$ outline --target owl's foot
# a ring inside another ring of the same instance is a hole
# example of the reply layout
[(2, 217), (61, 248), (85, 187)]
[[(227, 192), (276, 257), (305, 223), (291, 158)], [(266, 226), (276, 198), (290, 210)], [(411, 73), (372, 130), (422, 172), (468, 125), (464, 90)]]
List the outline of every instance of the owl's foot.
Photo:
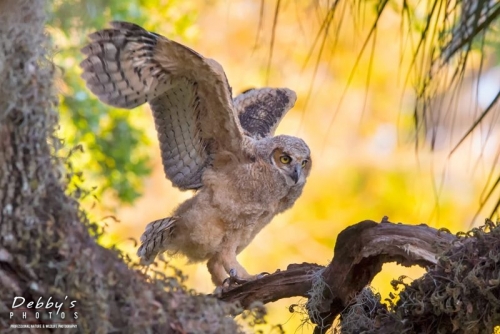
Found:
[(230, 269), (229, 273), (229, 277), (224, 280), (222, 286), (230, 288), (239, 285), (258, 279), (270, 274), (268, 272), (264, 272), (257, 275), (250, 275), (246, 277), (239, 277), (235, 269)]
[(231, 269), (229, 273), (230, 276), (225, 279), (220, 286), (216, 286), (215, 291), (214, 289), (213, 295), (219, 298), (222, 296), (222, 293), (229, 291), (236, 287), (248, 282), (259, 279), (270, 274), (267, 272), (263, 272), (257, 275), (250, 275), (246, 278), (238, 277), (235, 269)]

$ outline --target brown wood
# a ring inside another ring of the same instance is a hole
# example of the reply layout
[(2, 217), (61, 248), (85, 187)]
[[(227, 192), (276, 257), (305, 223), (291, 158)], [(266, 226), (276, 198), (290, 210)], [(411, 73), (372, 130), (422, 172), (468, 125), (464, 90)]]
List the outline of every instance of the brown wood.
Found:
[(308, 305), (312, 321), (318, 321), (319, 317), (330, 325), (335, 318), (349, 303), (353, 297), (369, 284), (382, 267), (383, 263), (395, 262), (405, 266), (418, 265), (424, 267), (433, 265), (437, 263), (436, 255), (449, 246), (456, 237), (448, 233), (439, 231), (425, 225), (414, 225), (392, 224), (385, 217), (381, 223), (368, 220), (349, 227), (340, 233), (337, 239), (334, 256), (331, 263), (325, 267), (315, 264), (306, 263), (289, 265), (287, 270), (277, 272), (254, 281), (249, 282), (222, 292), (219, 297), (222, 301), (233, 302), (238, 302), (244, 307), (248, 307), (254, 302), (259, 301), (266, 303), (293, 296), (310, 297), (317, 270), (323, 270), (321, 276), (326, 284), (324, 290), (320, 292), (323, 298), (321, 303), (314, 306), (314, 310)]

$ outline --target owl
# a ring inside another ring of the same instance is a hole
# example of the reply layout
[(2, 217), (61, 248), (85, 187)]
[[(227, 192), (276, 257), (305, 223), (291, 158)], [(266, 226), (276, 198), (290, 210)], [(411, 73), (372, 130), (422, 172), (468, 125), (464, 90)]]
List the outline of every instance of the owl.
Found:
[(292, 207), (301, 194), (312, 165), (309, 146), (301, 139), (285, 135), (273, 136), (277, 125), (296, 100), (296, 93), (286, 88), (251, 89), (233, 99), (231, 88), (221, 65), (214, 60), (204, 57), (192, 49), (131, 23), (123, 22), (111, 22), (112, 28), (95, 32), (90, 35), (91, 42), (81, 50), (86, 57), (80, 65), (88, 88), (103, 102), (114, 107), (131, 109), (148, 102), (151, 108), (157, 132), (165, 175), (180, 190), (195, 190), (194, 195), (179, 206), (169, 217), (156, 220), (148, 224), (142, 236), (138, 254), (144, 264), (150, 264), (159, 253), (182, 254), (191, 262), (206, 262), (215, 286), (221, 286), (229, 276), (240, 282), (255, 279), (257, 275), (250, 275), (237, 260), (237, 256), (276, 215)]

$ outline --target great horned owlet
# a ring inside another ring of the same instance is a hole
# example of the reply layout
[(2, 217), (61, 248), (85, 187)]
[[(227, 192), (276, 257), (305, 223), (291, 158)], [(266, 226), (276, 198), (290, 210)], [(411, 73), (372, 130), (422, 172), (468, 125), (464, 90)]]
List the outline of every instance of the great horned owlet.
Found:
[(249, 90), (233, 99), (231, 89), (221, 65), (176, 42), (131, 23), (113, 22), (110, 28), (90, 34), (91, 43), (81, 50), (88, 57), (82, 61), (83, 77), (89, 89), (103, 102), (116, 107), (132, 109), (146, 102), (150, 104), (158, 134), (165, 175), (180, 190), (195, 190), (195, 195), (180, 205), (171, 216), (149, 223), (141, 238), (141, 245), (137, 252), (144, 263), (150, 263), (161, 252), (184, 254), (191, 262), (208, 261), (207, 266), (215, 285), (220, 286), (229, 274), (243, 280), (254, 278), (238, 262), (236, 257), (272, 219), (275, 215), (291, 208), (301, 194), (311, 168), (310, 150), (302, 139), (285, 135), (273, 136), (278, 123), (295, 102), (296, 96), (293, 91), (283, 88), (266, 88)]

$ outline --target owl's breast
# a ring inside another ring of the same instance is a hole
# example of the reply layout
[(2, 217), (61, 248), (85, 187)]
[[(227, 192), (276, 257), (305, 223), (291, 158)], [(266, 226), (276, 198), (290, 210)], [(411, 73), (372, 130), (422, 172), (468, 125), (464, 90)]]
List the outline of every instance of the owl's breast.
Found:
[(246, 166), (239, 176), (240, 183), (238, 186), (238, 191), (243, 201), (256, 202), (261, 203), (263, 207), (267, 206), (272, 207), (277, 205), (281, 199), (287, 196), (290, 187), (287, 185), (286, 178), (274, 168), (267, 163), (255, 162)]
[(299, 184), (301, 185), (297, 185), (290, 187), (289, 188), (287, 194), (280, 201), (278, 209), (276, 213), (280, 213), (287, 210), (293, 206), (298, 198), (301, 196), (304, 185), (305, 184)]
[(251, 217), (250, 220), (260, 220), (265, 217), (265, 220), (270, 220), (276, 213), (280, 212), (281, 205), (282, 200), (288, 195), (290, 187), (286, 185), (286, 179), (272, 168), (264, 163), (258, 161), (254, 162), (241, 164), (228, 164), (222, 168), (213, 169), (205, 173), (204, 178), (204, 188), (211, 193), (213, 205), (219, 208), (224, 214), (229, 213), (240, 218), (243, 216)]

